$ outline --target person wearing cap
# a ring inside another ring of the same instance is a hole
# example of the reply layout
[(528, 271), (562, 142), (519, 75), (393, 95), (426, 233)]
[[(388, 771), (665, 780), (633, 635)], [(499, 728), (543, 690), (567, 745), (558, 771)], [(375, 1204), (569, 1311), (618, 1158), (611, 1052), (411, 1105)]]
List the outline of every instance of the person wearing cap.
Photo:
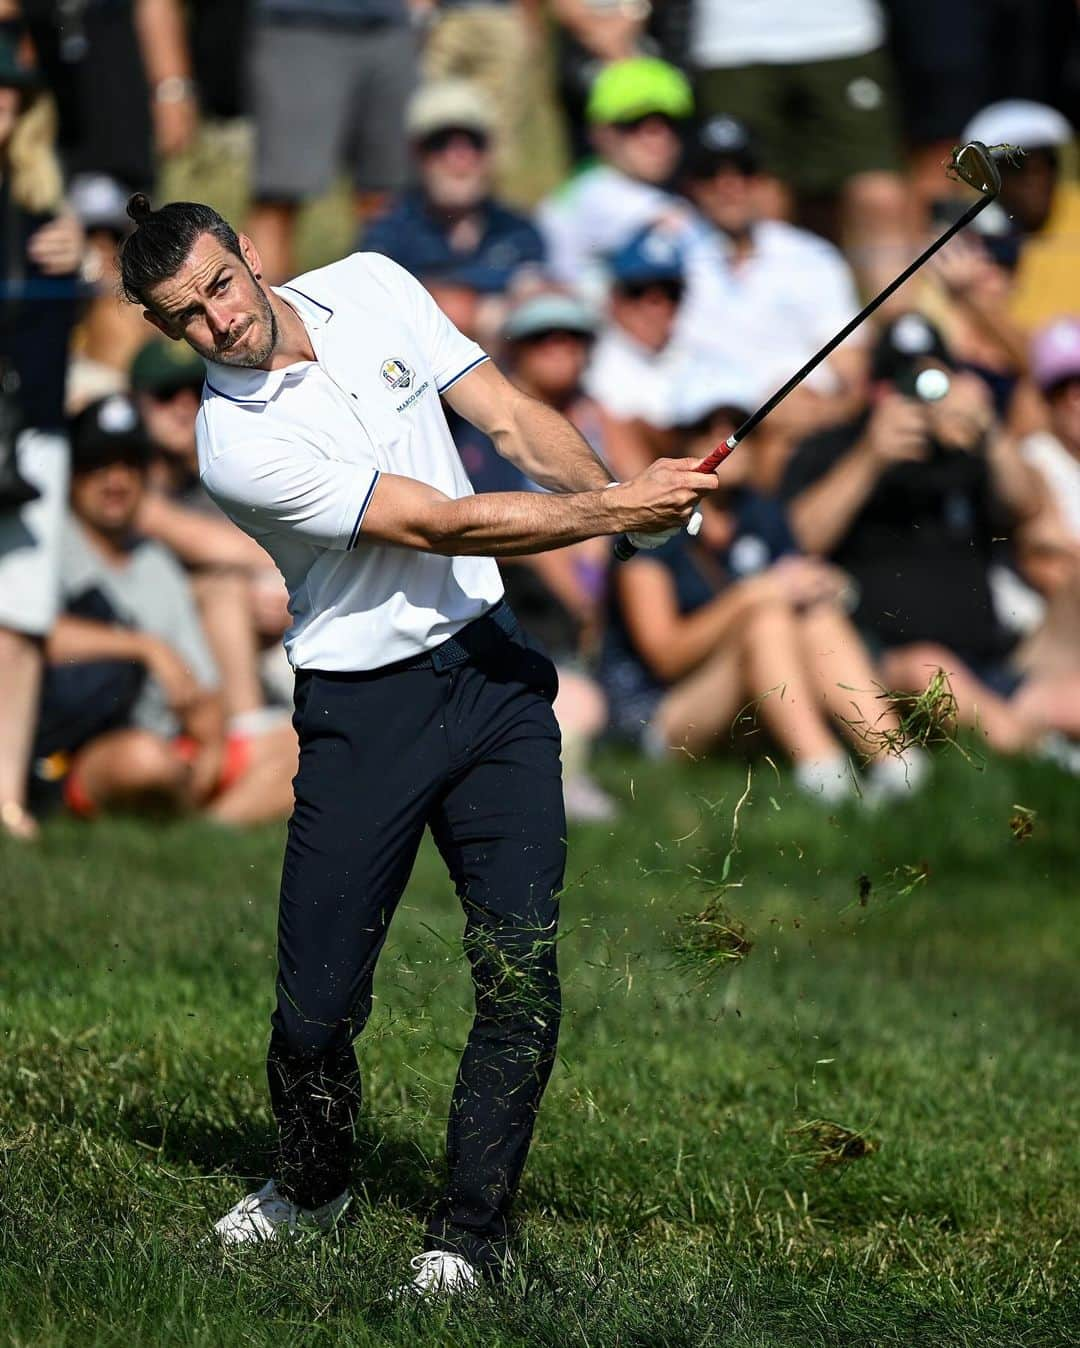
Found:
[(1022, 232), (1023, 240), (1010, 309), (1013, 319), (1029, 332), (1064, 314), (1080, 313), (1080, 186), (1063, 172), (1062, 158), (1076, 135), (1066, 118), (1053, 107), (1029, 100), (1007, 99), (984, 107), (965, 127), (963, 141), (979, 140), (988, 145), (1008, 144), (1024, 151), (1023, 155), (999, 158), (1002, 181), (1000, 203)]
[(604, 289), (604, 259), (649, 224), (662, 220), (672, 227), (689, 227), (692, 213), (669, 190), (679, 162), (682, 131), (693, 112), (693, 97), (688, 80), (678, 69), (656, 58), (641, 56), (614, 62), (600, 70), (590, 90), (587, 111), (597, 162), (574, 175), (538, 207), (538, 220), (548, 248), (550, 274), (560, 284), (581, 288), (589, 299), (598, 300)]
[(84, 249), (79, 223), (64, 209), (62, 177), (55, 150), (53, 111), (19, 24), (0, 24), (0, 439), (0, 838), (30, 840), (38, 829), (26, 807), (26, 776), (34, 709), (42, 670), (42, 644), (57, 614), (59, 550), (68, 470), (63, 401), (67, 351), (77, 298), (77, 273)]
[[(690, 136), (680, 175), (681, 187), (709, 227), (688, 252), (688, 292), (679, 323), (679, 339), (701, 352), (710, 365), (743, 371), (746, 379), (765, 394), (778, 387), (855, 315), (860, 306), (854, 276), (840, 252), (821, 237), (781, 220), (763, 218), (760, 210), (761, 162), (759, 149), (747, 126), (735, 117), (719, 113), (698, 124)], [(865, 337), (857, 332), (767, 420), (759, 441), (758, 462), (774, 482), (794, 439), (818, 427), (848, 419), (859, 407), (865, 394)]]
[[(957, 370), (939, 332), (919, 314), (898, 316), (883, 332), (872, 359), (873, 394), (870, 409), (848, 425), (817, 434), (798, 447), (781, 486), (795, 537), (806, 552), (835, 562), (854, 578), (861, 594), (854, 618), (880, 662), (887, 687), (919, 694), (940, 668), (948, 674), (960, 723), (977, 727), (992, 748), (1004, 753), (1037, 751), (1048, 731), (1069, 729), (1075, 717), (1059, 687), (1035, 675), (1026, 678), (1013, 657), (1017, 637), (1004, 626), (995, 607), (992, 585), (994, 544), (1036, 518), (1044, 500), (1039, 479), (994, 418), (991, 394), (976, 374)], [(1073, 707), (1079, 705), (1080, 687), (1072, 689)]]
[(655, 454), (669, 451), (674, 404), (680, 384), (701, 379), (703, 372), (693, 353), (674, 339), (686, 290), (685, 235), (679, 227), (657, 224), (642, 229), (606, 260), (610, 282), (607, 309), (609, 322), (600, 335), (583, 383), (587, 392), (619, 427), (619, 444), (624, 469), (635, 470)]
[(86, 818), (114, 808), (162, 807), (177, 812), (198, 811), (222, 823), (247, 824), (286, 816), (291, 804), (290, 778), (296, 767), (296, 738), (286, 722), (247, 736), (227, 732), (216, 669), (184, 571), (166, 548), (137, 534), (135, 523), (153, 449), (130, 398), (113, 394), (88, 406), (72, 422), (71, 516), (65, 529), (60, 572), (64, 607), (46, 643), (51, 670), (45, 684), (35, 750), (39, 788), (51, 781), (70, 810)]
[(281, 577), (262, 549), (225, 516), (204, 490), (199, 478), (195, 426), (205, 374), (205, 364), (188, 347), (158, 338), (143, 343), (130, 368), (131, 392), (154, 453), (146, 492), (142, 494), (137, 522), (141, 534), (166, 546), (185, 566), (221, 679), (222, 694), (230, 726), (261, 723), (267, 705), (266, 684), (277, 693), (279, 642), (288, 625), (287, 596)]
[(421, 86), (408, 105), (406, 125), (418, 179), (360, 234), (360, 247), (390, 257), (426, 284), (456, 285), (474, 292), (483, 308), (479, 329), (487, 335), (495, 331), (503, 315), (503, 306), (488, 303), (505, 294), (521, 274), (544, 264), (544, 247), (538, 230), (528, 218), (499, 202), (493, 195), (495, 113), (486, 94), (465, 80), (444, 80)]
[[(506, 1268), (511, 1209), (555, 1055), (559, 1016), (556, 937), (566, 849), (553, 664), (524, 635), (504, 597), (496, 557), (534, 553), (628, 530), (648, 548), (682, 526), (717, 479), (670, 460), (614, 487), (604, 465), (565, 418), (519, 391), (453, 326), (418, 282), (387, 257), (362, 252), (272, 289), (253, 244), (205, 204), (172, 202), (155, 211), (138, 196), (128, 206), (137, 224), (120, 257), (125, 293), (164, 336), (185, 341), (208, 362), (197, 433), (202, 482), (211, 496), (278, 563), (290, 591), (289, 657), (296, 671), (294, 722), (302, 745), (280, 895), (278, 994), (268, 1057), (269, 1086), (280, 1138), (278, 1175), (232, 1208), (216, 1225), (219, 1238), (230, 1246), (284, 1238), (301, 1228), (330, 1229), (346, 1207), (360, 1083), (353, 1043), (370, 1014), (375, 967), (426, 829), (431, 829), (463, 903), (477, 1009), (450, 1103), (447, 1179), (407, 1290), (421, 1296), (462, 1293)], [(473, 495), (442, 411), (442, 399), (491, 439), (510, 462), (547, 490)]]
[(292, 274), (295, 222), (301, 204), (329, 190), (336, 174), (343, 168), (350, 172), (357, 218), (363, 222), (384, 209), (391, 195), (408, 181), (410, 162), (405, 132), (405, 109), (416, 82), (416, 41), (406, 0), (254, 0), (248, 64), (255, 128), (254, 203), (248, 227), (260, 250), (267, 277), (277, 283)]
[[(614, 732), (654, 755), (687, 752), (694, 755), (722, 750), (739, 731), (763, 727), (792, 762), (797, 789), (828, 806), (853, 798), (872, 805), (914, 789), (925, 777), (925, 763), (917, 752), (900, 758), (884, 752), (888, 734), (900, 732), (896, 713), (880, 705), (878, 676), (842, 605), (852, 597), (850, 583), (836, 567), (800, 555), (779, 502), (752, 488), (754, 440), (719, 467), (720, 488), (702, 505), (703, 524), (698, 536), (679, 535), (654, 552), (640, 554), (613, 571), (600, 674), (610, 702)], [(682, 451), (701, 459), (747, 417), (754, 391), (735, 374), (682, 388), (675, 413)], [(865, 770), (861, 781), (841, 743), (848, 739)]]

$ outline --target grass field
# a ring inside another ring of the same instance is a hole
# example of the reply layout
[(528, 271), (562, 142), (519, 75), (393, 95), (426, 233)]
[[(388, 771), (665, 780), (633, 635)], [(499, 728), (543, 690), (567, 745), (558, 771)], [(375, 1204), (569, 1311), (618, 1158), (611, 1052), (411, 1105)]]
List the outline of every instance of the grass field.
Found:
[[(272, 930), (280, 831), (233, 837), (199, 825), (55, 824), (39, 849), (0, 852), (0, 1001), (5, 1049), (0, 1067), (0, 1342), (29, 1345), (639, 1345), (1057, 1345), (1080, 1341), (1078, 1151), (1079, 783), (1031, 763), (974, 768), (953, 753), (924, 798), (873, 820), (846, 811), (827, 819), (793, 797), (767, 765), (756, 768), (722, 898), (753, 948), (711, 977), (703, 956), (675, 955), (682, 916), (718, 895), (745, 771), (736, 764), (648, 767), (608, 758), (603, 773), (627, 804), (617, 829), (574, 833), (562, 948), (567, 1008), (561, 1051), (520, 1200), (520, 1273), (508, 1289), (456, 1307), (393, 1307), (384, 1296), (418, 1247), (421, 1218), (439, 1183), (442, 1121), (470, 1001), (457, 905), (433, 852), (425, 851), (381, 964), (375, 1016), (361, 1047), (368, 1091), (355, 1203), (335, 1238), (229, 1256), (202, 1240), (210, 1222), (268, 1167), (272, 1138), (261, 1061), (272, 990)], [(823, 1119), (857, 1135), (828, 1134)]]

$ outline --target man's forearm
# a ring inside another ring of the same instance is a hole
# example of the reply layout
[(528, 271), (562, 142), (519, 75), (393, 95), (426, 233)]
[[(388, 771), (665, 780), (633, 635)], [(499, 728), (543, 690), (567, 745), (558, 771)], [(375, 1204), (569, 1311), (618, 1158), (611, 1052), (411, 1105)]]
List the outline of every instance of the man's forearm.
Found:
[(843, 536), (873, 490), (880, 475), (879, 465), (867, 448), (860, 442), (820, 479), (805, 489), (788, 504), (788, 517), (798, 543), (804, 551), (818, 555), (828, 555)]
[(421, 543), (429, 551), (450, 555), (520, 556), (558, 548), (598, 536), (620, 532), (619, 514), (604, 491), (552, 495), (526, 492), (490, 493), (442, 502), (418, 521)]
[(542, 486), (556, 492), (581, 492), (602, 489), (611, 481), (611, 474), (578, 431), (567, 419), (537, 400), (521, 393), (513, 403), (512, 415), (505, 430), (496, 431), (494, 439), (498, 452), (513, 463), (528, 477)]

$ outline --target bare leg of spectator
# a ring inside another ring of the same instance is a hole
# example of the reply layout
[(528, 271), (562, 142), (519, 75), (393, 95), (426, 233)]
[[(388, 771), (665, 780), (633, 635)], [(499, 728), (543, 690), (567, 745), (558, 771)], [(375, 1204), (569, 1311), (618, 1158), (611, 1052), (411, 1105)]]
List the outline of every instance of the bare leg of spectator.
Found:
[(247, 232), (258, 250), (264, 268), (263, 277), (271, 284), (280, 284), (294, 276), (293, 246), (298, 203), (286, 201), (264, 201), (253, 204), (247, 223)]
[(593, 741), (607, 722), (607, 706), (604, 694), (592, 679), (560, 666), (559, 671), (559, 691), (553, 707), (562, 735), (562, 753), (564, 798), (568, 819), (597, 822), (613, 818), (615, 814), (615, 804), (588, 773), (589, 752)]
[(874, 669), (864, 644), (847, 616), (833, 605), (817, 604), (803, 615), (799, 622), (799, 631), (807, 669), (825, 709), (841, 727), (856, 749), (869, 760), (879, 757), (885, 747), (884, 734), (899, 734), (899, 718), (884, 694), (881, 677)]
[(238, 781), (210, 803), (205, 814), (219, 822), (234, 825), (251, 824), (288, 817), (293, 807), (292, 781), (298, 766), (298, 751), (296, 735), (288, 721), (284, 722), (253, 737), (249, 746), (251, 756), (247, 769)]
[(696, 754), (705, 752), (730, 734), (734, 718), (746, 700), (742, 654), (737, 641), (717, 648), (704, 664), (683, 680), (664, 697), (653, 719), (651, 730), (670, 748)]
[(218, 667), (227, 719), (261, 708), (264, 700), (259, 673), (259, 651), (252, 610), (251, 582), (246, 574), (235, 571), (202, 573), (194, 578), (193, 587), (205, 633)]
[(1011, 704), (986, 688), (964, 664), (948, 649), (928, 643), (920, 643), (888, 652), (881, 662), (887, 686), (898, 691), (922, 692), (938, 669), (943, 669), (948, 677), (957, 706), (958, 724), (978, 728), (991, 747), (1003, 753), (1015, 753), (1031, 746), (1035, 737), (1032, 728)]
[(1032, 728), (1034, 734), (1056, 731), (1073, 739), (1080, 739), (1080, 676), (1074, 673), (1033, 677), (1018, 690), (1010, 704), (1022, 721)]
[(856, 175), (845, 186), (842, 207), (844, 244), (863, 291), (868, 295), (877, 293), (906, 265), (912, 255), (914, 237), (911, 202), (906, 184), (899, 175), (888, 172), (869, 172)]
[(134, 809), (155, 807), (175, 811), (189, 807), (189, 768), (166, 740), (142, 730), (126, 729), (104, 735), (86, 747), (77, 757), (72, 770), (77, 779), (80, 797), (94, 809), (103, 810), (115, 807)]
[(0, 833), (26, 842), (37, 836), (37, 824), (27, 812), (25, 794), (28, 768), (36, 717), (42, 666), (40, 642), (8, 629), (0, 627)]

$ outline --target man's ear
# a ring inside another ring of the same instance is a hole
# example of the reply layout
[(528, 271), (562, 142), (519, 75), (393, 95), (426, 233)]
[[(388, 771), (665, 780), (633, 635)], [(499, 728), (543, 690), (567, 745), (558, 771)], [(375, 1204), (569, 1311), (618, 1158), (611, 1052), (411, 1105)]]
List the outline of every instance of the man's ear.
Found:
[(261, 280), (263, 269), (259, 253), (248, 235), (241, 233), (238, 238), (242, 258), (258, 281)]
[(181, 336), (156, 313), (148, 309), (143, 309), (143, 318), (170, 340), (177, 341), (181, 340)]

